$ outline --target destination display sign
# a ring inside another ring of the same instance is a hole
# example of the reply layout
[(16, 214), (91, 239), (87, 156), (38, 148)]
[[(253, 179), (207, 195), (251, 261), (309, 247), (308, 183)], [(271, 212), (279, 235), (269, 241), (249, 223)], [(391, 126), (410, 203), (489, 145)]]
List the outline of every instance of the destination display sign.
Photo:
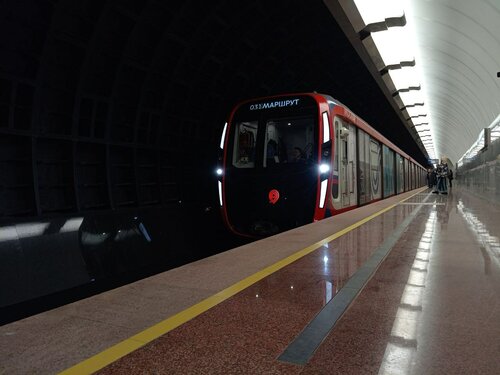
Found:
[(254, 104), (250, 104), (249, 109), (253, 111), (254, 110), (268, 109), (284, 107), (289, 107), (298, 106), (299, 104), (300, 98), (295, 98), (297, 99), (278, 100)]

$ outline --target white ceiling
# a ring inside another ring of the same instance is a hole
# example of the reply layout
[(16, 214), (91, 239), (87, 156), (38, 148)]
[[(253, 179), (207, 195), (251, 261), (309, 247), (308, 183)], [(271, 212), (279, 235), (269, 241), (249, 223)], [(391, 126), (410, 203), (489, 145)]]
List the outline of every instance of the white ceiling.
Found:
[(411, 8), (405, 11), (409, 22), (413, 23), (420, 57), (416, 63), (420, 65), (420, 70), (423, 74), (422, 86), (426, 91), (437, 155), (447, 156), (455, 162), (467, 151), (484, 127), (488, 127), (500, 113), (500, 78), (496, 77), (500, 69), (500, 0), (409, 0)]
[[(500, 69), (500, 0), (402, 0), (392, 3), (403, 9), (406, 20), (405, 29), (410, 31), (415, 45), (415, 66), (420, 74), (421, 92), (425, 99), (425, 109), (427, 116), (424, 121), (429, 123), (434, 143), (434, 155), (438, 157), (445, 156), (455, 163), (467, 151), (476, 140), (480, 132), (494, 121), (500, 113), (500, 78), (496, 77)], [(359, 32), (373, 21), (374, 10), (363, 20), (360, 4), (360, 12), (356, 7), (354, 0), (337, 0), (358, 37)], [(385, 4), (387, 0), (371, 0), (370, 6), (377, 2), (384, 11), (375, 13), (386, 13), (385, 18), (387, 25), (392, 26), (387, 18), (396, 17), (397, 11), (390, 9), (390, 4)], [(371, 71), (380, 72), (380, 55), (374, 54), (370, 43), (362, 42), (372, 61)], [(325, 0), (326, 5), (330, 8), (337, 21), (341, 18), (338, 14), (339, 9), (329, 0)], [(352, 35), (348, 35), (355, 46), (359, 44)], [(389, 86), (389, 93), (393, 93), (394, 88)], [(387, 83), (385, 79), (377, 82)], [(344, 33), (349, 34), (344, 26)], [(408, 118), (407, 114), (403, 113), (404, 118)], [(361, 56), (359, 45), (357, 49)]]

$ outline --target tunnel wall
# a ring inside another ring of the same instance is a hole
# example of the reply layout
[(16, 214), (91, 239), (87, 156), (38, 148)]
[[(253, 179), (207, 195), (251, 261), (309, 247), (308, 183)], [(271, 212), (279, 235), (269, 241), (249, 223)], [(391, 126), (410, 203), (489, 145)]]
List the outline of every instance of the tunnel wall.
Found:
[(25, 217), (173, 204), (179, 201), (216, 200), (215, 181), (211, 180), (220, 133), (229, 111), (239, 100), (284, 92), (317, 91), (333, 95), (419, 161), (425, 163), (420, 151), (321, 0), (307, 1), (256, 1), (242, 4), (224, 0), (209, 2), (190, 1), (120, 0), (51, 1), (47, 0), (8, 0), (0, 4), (0, 171), (0, 218)]

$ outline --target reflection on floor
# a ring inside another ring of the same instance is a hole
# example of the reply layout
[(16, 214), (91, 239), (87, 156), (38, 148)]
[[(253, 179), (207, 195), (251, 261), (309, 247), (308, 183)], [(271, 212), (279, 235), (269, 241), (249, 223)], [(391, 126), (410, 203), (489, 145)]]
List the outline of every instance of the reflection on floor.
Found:
[[(104, 374), (139, 373), (190, 373), (373, 374), (497, 374), (499, 369), (498, 354), (500, 350), (500, 276), (499, 227), (500, 209), (454, 187), (449, 195), (434, 195), (424, 191), (353, 230), (320, 246), (314, 251), (246, 288), (212, 308), (100, 370)], [(100, 344), (122, 326), (120, 334), (134, 335), (152, 308), (142, 309), (154, 300), (157, 307), (153, 318), (148, 315), (149, 323), (161, 316), (171, 317), (174, 305), (196, 300), (212, 292), (235, 264), (251, 266), (259, 247), (268, 249), (262, 255), (301, 240), (303, 232), (294, 232), (254, 244), (246, 253), (231, 251), (177, 272), (171, 270), (168, 282), (156, 277), (149, 282), (141, 281), (135, 288), (102, 295), (93, 307), (79, 304), (48, 315), (49, 321), (40, 316), (0, 328), (0, 351), (5, 354), (0, 370), (9, 373), (59, 371), (83, 359), (69, 350), (61, 360), (60, 342), (66, 340), (67, 348), (93, 344), (97, 353), (107, 348)], [(277, 359), (321, 312), (331, 306), (367, 264), (377, 264), (377, 250), (391, 243), (390, 251), (362, 288), (354, 294), (350, 305), (305, 364), (299, 365)], [(46, 342), (36, 331), (58, 319), (65, 325), (64, 331), (78, 333), (50, 341), (54, 348), (41, 349)], [(69, 318), (81, 316), (88, 319), (85, 327)], [(215, 272), (210, 267), (225, 258), (224, 266)], [(31, 346), (20, 353), (16, 350), (29, 340)], [(105, 314), (102, 310), (118, 306), (121, 310)], [(15, 360), (21, 355), (31, 361)], [(93, 334), (93, 340), (85, 336), (89, 332)], [(102, 327), (113, 328), (105, 332)], [(56, 364), (52, 357), (60, 358)]]
[[(178, 207), (173, 209), (155, 208), (77, 216), (59, 217), (31, 221), (0, 224), (0, 283), (11, 287), (0, 289), (0, 308), (2, 312), (0, 324), (27, 316), (34, 313), (82, 298), (125, 283), (199, 259), (241, 244), (242, 240), (231, 237), (223, 227), (218, 212), (206, 211), (199, 215), (191, 215), (193, 208)], [(189, 228), (197, 227), (198, 236), (193, 237)]]

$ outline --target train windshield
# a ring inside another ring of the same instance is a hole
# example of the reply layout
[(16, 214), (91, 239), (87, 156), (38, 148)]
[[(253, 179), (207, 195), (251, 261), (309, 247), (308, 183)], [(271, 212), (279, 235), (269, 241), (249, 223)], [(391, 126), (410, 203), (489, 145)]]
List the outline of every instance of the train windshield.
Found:
[(314, 132), (314, 120), (312, 116), (305, 116), (303, 117), (294, 117), (270, 119), (266, 122), (265, 129), (264, 157), (263, 162), (263, 167), (275, 167), (283, 164), (294, 163), (305, 163), (312, 160), (313, 156)]
[(232, 165), (237, 168), (290, 168), (312, 162), (315, 156), (314, 148), (315, 130), (315, 118), (311, 115), (299, 115), (295, 116), (274, 116), (246, 121), (238, 121), (233, 124), (233, 140)]

